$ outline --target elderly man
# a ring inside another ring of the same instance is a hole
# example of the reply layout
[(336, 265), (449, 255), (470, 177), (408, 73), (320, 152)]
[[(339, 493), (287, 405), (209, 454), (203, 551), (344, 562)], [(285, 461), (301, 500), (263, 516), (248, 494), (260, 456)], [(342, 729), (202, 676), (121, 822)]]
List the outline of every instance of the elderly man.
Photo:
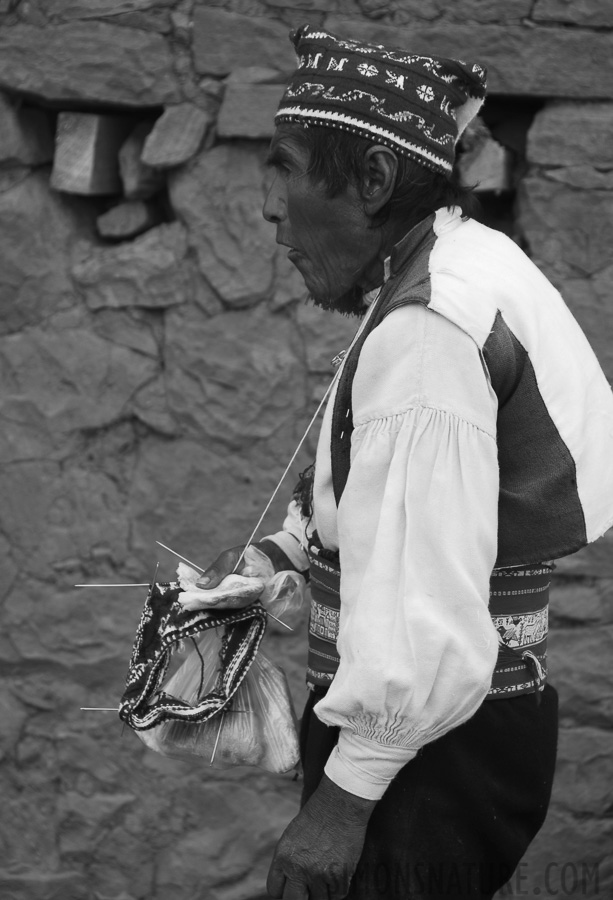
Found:
[[(286, 900), (353, 898), (490, 898), (509, 877), (544, 820), (550, 796), (556, 754), (557, 698), (546, 678), (547, 594), (552, 560), (573, 552), (601, 535), (613, 521), (613, 400), (610, 389), (581, 331), (554, 288), (510, 239), (471, 220), (472, 199), (453, 174), (456, 143), (485, 96), (485, 72), (477, 65), (353, 42), (304, 26), (292, 36), (300, 64), (281, 101), (268, 160), (274, 176), (263, 209), (317, 304), (361, 317), (359, 332), (342, 364), (324, 416), (314, 468), (301, 478), (282, 530), (259, 543), (278, 568), (310, 569), (312, 593), (307, 679), (311, 692), (302, 723), (304, 806), (278, 843), (268, 880), (269, 895)], [(224, 552), (200, 581), (210, 588), (235, 566), (238, 550)]]

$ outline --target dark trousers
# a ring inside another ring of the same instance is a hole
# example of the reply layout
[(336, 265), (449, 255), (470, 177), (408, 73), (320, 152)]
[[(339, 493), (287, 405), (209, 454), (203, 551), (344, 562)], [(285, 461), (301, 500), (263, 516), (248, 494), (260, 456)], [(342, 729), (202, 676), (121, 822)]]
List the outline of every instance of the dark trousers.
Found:
[[(348, 895), (351, 900), (441, 900), (488, 900), (509, 879), (545, 819), (552, 789), (557, 743), (557, 693), (548, 684), (538, 706), (534, 694), (486, 701), (470, 720), (424, 748), (399, 773), (376, 806), (369, 823), (364, 849)], [(320, 696), (309, 697), (302, 722), (301, 739), (304, 773), (303, 804), (318, 786), (326, 761), (338, 738), (338, 729), (323, 725), (312, 710)]]

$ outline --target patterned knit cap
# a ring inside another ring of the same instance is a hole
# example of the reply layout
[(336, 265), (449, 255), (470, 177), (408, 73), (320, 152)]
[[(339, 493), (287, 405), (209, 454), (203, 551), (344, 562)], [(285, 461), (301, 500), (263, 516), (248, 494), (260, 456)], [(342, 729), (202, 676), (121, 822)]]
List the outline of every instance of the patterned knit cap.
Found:
[(276, 125), (286, 122), (334, 127), (376, 140), (434, 170), (449, 174), (453, 166), (457, 140), (483, 103), (486, 90), (486, 72), (483, 67), (449, 59), (416, 55), (405, 50), (341, 39), (321, 30), (304, 25), (290, 35), (298, 56), (298, 68), (289, 81), (275, 118)]

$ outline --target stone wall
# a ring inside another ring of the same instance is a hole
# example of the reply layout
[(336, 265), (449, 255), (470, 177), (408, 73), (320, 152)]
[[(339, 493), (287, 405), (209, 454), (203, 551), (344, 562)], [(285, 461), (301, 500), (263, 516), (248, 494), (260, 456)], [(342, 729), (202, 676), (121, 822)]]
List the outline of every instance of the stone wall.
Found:
[[(421, 51), (470, 56), (488, 64), (492, 94), (483, 118), (512, 161), (512, 192), (485, 196), (486, 217), (513, 235), (561, 289), (613, 379), (613, 8), (608, 0), (225, 0), (0, 0), (0, 523), (2, 606), (0, 689), (0, 896), (25, 900), (243, 900), (260, 897), (275, 838), (297, 809), (299, 782), (253, 770), (216, 770), (155, 757), (111, 713), (81, 713), (80, 706), (116, 707), (143, 597), (142, 589), (74, 589), (78, 582), (147, 582), (160, 560), (160, 576), (172, 577), (174, 562), (154, 541), (159, 540), (201, 564), (249, 534), (330, 377), (330, 358), (346, 345), (354, 325), (303, 305), (303, 287), (259, 214), (267, 178), (262, 162), (283, 77), (294, 66), (287, 30), (307, 19), (351, 36), (385, 40)], [(613, 569), (610, 537), (559, 564), (552, 606), (551, 670), (561, 701), (560, 757), (554, 800), (546, 825), (503, 896), (612, 896), (613, 750), (610, 652), (613, 634)], [(127, 134), (118, 153), (115, 193), (74, 192), (59, 157), (67, 122), (82, 114), (119, 121)], [(298, 708), (303, 701), (304, 639), (299, 627), (292, 635), (272, 623), (265, 651), (287, 668)], [(286, 500), (277, 499), (263, 529), (276, 529)], [(289, 482), (313, 455), (308, 441)]]

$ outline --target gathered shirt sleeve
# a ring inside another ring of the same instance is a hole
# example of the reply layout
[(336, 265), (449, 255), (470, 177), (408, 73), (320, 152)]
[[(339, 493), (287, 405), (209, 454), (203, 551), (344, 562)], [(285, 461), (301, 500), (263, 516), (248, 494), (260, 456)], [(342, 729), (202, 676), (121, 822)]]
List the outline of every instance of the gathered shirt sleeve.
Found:
[[(353, 386), (354, 427), (351, 468), (335, 524), (328, 522), (330, 543), (338, 542), (341, 562), (341, 609), (338, 644), (341, 663), (329, 690), (314, 710), (323, 723), (341, 727), (339, 742), (326, 767), (326, 774), (341, 787), (363, 798), (379, 799), (397, 772), (427, 743), (445, 734), (474, 714), (486, 696), (497, 657), (498, 638), (488, 613), (489, 580), (497, 554), (498, 467), (495, 435), (497, 403), (475, 342), (452, 323), (417, 303), (393, 311), (365, 341)], [(329, 445), (330, 409), (323, 425), (317, 464)], [(324, 464), (315, 492), (329, 490)], [(326, 522), (316, 523), (325, 539)]]

